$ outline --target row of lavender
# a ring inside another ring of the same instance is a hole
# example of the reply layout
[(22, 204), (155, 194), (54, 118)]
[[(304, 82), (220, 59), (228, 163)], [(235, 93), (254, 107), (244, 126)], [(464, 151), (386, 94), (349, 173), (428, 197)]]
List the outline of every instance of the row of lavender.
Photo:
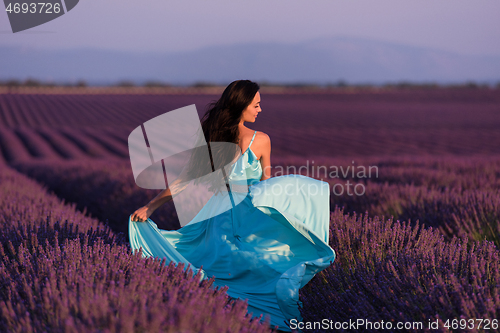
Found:
[[(367, 213), (373, 216), (384, 216), (406, 221), (410, 220), (414, 224), (418, 220), (425, 225), (439, 230), (448, 240), (454, 236), (467, 237), (470, 241), (488, 239), (500, 247), (500, 157), (480, 157), (466, 159), (457, 157), (438, 158), (434, 157), (411, 158), (347, 159), (320, 159), (307, 161), (294, 158), (274, 159), (274, 174), (299, 173), (327, 181), (331, 184), (331, 207), (344, 207), (345, 212)], [(126, 233), (128, 216), (136, 209), (144, 205), (159, 192), (141, 189), (135, 184), (129, 163), (115, 160), (60, 162), (28, 162), (12, 164), (16, 169), (45, 184), (58, 195), (71, 202), (76, 202), (79, 209), (86, 209), (102, 221), (107, 221), (114, 231)], [(179, 227), (173, 203), (169, 202), (159, 209), (151, 217), (161, 228), (171, 230)]]
[(142, 258), (140, 253), (132, 254), (127, 243), (98, 221), (78, 211), (74, 205), (68, 205), (34, 181), (5, 166), (0, 166), (0, 301), (0, 332), (88, 332), (92, 331), (123, 332), (270, 332), (268, 326), (248, 317), (246, 304), (242, 301), (230, 302), (224, 289), (213, 289), (211, 280), (201, 281), (181, 265), (165, 265), (164, 261)]
[[(463, 239), (445, 236), (440, 231), (417, 222), (410, 223), (358, 214), (346, 214), (336, 206), (331, 215), (330, 242), (337, 255), (335, 262), (328, 268), (316, 276), (301, 292), (300, 297), (303, 303), (302, 313), (306, 322), (319, 322), (326, 318), (332, 320), (331, 324), (351, 321), (359, 319), (393, 325), (391, 331), (401, 331), (396, 328), (397, 322), (418, 324), (422, 323), (422, 328), (429, 330), (428, 325), (437, 323), (436, 332), (459, 331), (465, 320), (469, 332), (481, 332), (487, 325), (493, 331), (500, 315), (500, 278), (499, 251), (493, 242), (485, 240), (480, 242), (467, 238), (467, 232)], [(119, 162), (103, 161), (96, 163), (67, 165), (52, 163), (27, 163), (16, 165), (18, 169), (46, 183), (61, 196), (84, 202), (101, 219), (121, 216), (113, 227), (124, 227), (131, 211), (143, 204), (157, 192), (138, 189), (133, 182), (126, 166)], [(439, 189), (452, 188), (470, 190), (483, 184), (482, 189), (498, 193), (500, 176), (497, 159), (468, 161), (430, 159), (379, 161), (379, 180), (365, 185), (404, 186), (405, 179), (414, 180), (412, 185), (432, 188), (429, 201)], [(371, 327), (359, 326), (353, 330), (351, 325), (351, 331), (379, 332), (380, 326)], [(175, 217), (162, 214), (151, 217), (166, 222)], [(282, 160), (281, 166), (299, 164), (296, 160)], [(480, 324), (473, 320), (481, 318), (491, 320)], [(348, 166), (347, 161), (338, 161), (337, 165)], [(340, 197), (332, 196), (333, 203), (341, 201)], [(305, 330), (321, 332), (324, 327)], [(405, 331), (422, 331), (419, 326)], [(426, 193), (422, 192), (422, 200), (426, 199)], [(49, 169), (55, 174), (51, 177)]]
[[(428, 89), (409, 91), (376, 91), (350, 90), (327, 93), (269, 94), (262, 93), (262, 113), (252, 128), (268, 133), (273, 143), (273, 156), (301, 156), (392, 155), (453, 154), (457, 155), (490, 154), (500, 154), (500, 118), (498, 112), (500, 101), (500, 89)], [(127, 138), (131, 131), (142, 123), (167, 112), (188, 105), (195, 104), (200, 115), (204, 113), (207, 104), (220, 96), (203, 94), (195, 95), (152, 95), (144, 94), (128, 95), (0, 94), (0, 156), (9, 162), (20, 159), (37, 158), (77, 159), (83, 156), (92, 157), (106, 156), (128, 158)]]
[[(444, 154), (451, 153), (473, 155), (499, 153), (500, 133), (491, 128), (480, 132), (469, 130), (430, 129), (423, 131), (407, 128), (396, 131), (383, 128), (352, 128), (348, 127), (333, 130), (329, 128), (292, 128), (288, 127), (271, 130), (270, 134), (273, 142), (273, 156), (288, 156), (292, 155), (303, 156), (300, 152), (322, 154), (326, 156), (373, 156), (379, 153), (390, 154), (395, 156), (421, 153)], [(101, 127), (81, 126), (73, 127), (66, 125), (61, 125), (56, 128), (45, 126), (31, 127), (27, 126), (5, 127), (0, 122), (0, 160), (9, 163), (33, 160), (57, 160), (61, 161), (87, 159), (129, 159), (127, 140), (130, 131), (123, 127)], [(459, 135), (464, 142), (459, 142), (453, 138)], [(298, 123), (304, 123), (303, 119), (298, 119)], [(432, 142), (427, 141), (432, 137)]]
[(126, 143), (126, 139), (122, 139), (119, 131), (108, 128), (102, 128), (98, 129), (87, 127), (72, 128), (68, 126), (61, 126), (56, 129), (45, 126), (40, 126), (36, 128), (32, 128), (27, 126), (18, 126), (14, 128), (4, 127), (0, 127), (0, 160), (10, 163), (32, 160), (56, 160), (61, 161), (65, 160), (94, 159), (106, 158), (109, 159), (121, 159), (128, 158), (128, 149)]
[[(0, 123), (8, 127), (25, 126), (33, 127), (44, 126), (55, 128), (64, 125), (75, 127), (83, 126), (122, 125), (133, 127), (165, 112), (188, 105), (195, 104), (201, 114), (207, 104), (221, 95), (222, 89), (215, 93), (202, 93), (124, 94), (102, 93), (76, 94), (59, 93), (56, 88), (52, 93), (48, 90), (29, 93), (0, 93)], [(490, 110), (500, 103), (500, 89), (456, 89), (450, 88), (400, 90), (394, 89), (353, 89), (324, 91), (296, 90), (291, 94), (286, 93), (272, 93), (265, 88), (261, 91), (263, 111), (267, 113), (277, 113), (281, 116), (285, 113), (307, 120), (306, 124), (311, 123), (310, 113), (320, 113), (320, 116), (328, 117), (325, 111), (340, 111), (340, 123), (328, 122), (319, 126), (333, 126), (339, 128), (353, 121), (353, 116), (358, 117), (357, 112), (367, 116), (367, 111), (380, 110), (385, 119), (391, 112), (392, 106), (405, 106), (406, 112), (412, 110), (414, 105), (418, 105), (425, 114), (438, 107), (448, 110), (453, 105), (458, 116), (451, 121), (456, 122), (463, 122), (464, 111), (475, 111), (487, 116), (488, 119), (476, 119), (480, 123), (494, 118), (494, 114), (490, 114)], [(370, 124), (370, 117), (365, 117), (360, 124), (363, 128)], [(409, 123), (425, 121), (411, 115)], [(403, 119), (388, 118), (385, 120), (400, 121)], [(283, 119), (283, 121), (294, 123), (292, 119)], [(344, 112), (348, 108), (356, 114)], [(439, 116), (432, 120), (438, 120)], [(300, 114), (295, 113), (300, 110)]]

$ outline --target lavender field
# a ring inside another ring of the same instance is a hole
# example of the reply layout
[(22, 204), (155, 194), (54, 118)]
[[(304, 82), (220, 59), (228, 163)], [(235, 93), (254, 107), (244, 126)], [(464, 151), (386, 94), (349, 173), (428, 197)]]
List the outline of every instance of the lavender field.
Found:
[[(301, 290), (304, 321), (321, 321), (324, 317), (338, 322), (360, 319), (390, 322), (440, 322), (438, 332), (466, 330), (459, 327), (444, 327), (452, 319), (500, 318), (500, 130), (500, 89), (440, 88), (436, 89), (339, 89), (328, 91), (261, 91), (263, 111), (252, 128), (268, 133), (272, 141), (273, 174), (299, 173), (330, 182), (331, 189), (363, 188), (363, 195), (331, 194), (330, 242), (337, 254), (336, 261)], [(146, 260), (130, 252), (127, 241), (127, 221), (130, 214), (158, 193), (135, 186), (128, 158), (127, 137), (134, 128), (153, 117), (183, 106), (196, 104), (200, 116), (209, 102), (217, 97), (218, 91), (165, 93), (57, 92), (50, 93), (0, 93), (0, 220), (2, 224), (0, 330), (43, 332), (103, 331), (114, 332), (162, 331), (173, 332), (270, 332), (269, 326), (249, 320), (244, 302), (230, 302), (224, 290), (212, 290), (210, 280), (200, 284), (189, 272), (159, 260)], [(167, 203), (150, 217), (162, 228), (170, 230), (180, 228), (173, 204)], [(356, 173), (364, 166), (378, 171), (368, 177)], [(334, 174), (330, 170), (352, 170), (356, 167), (355, 173)], [(466, 332), (483, 332), (476, 326)], [(322, 329), (305, 330), (318, 333)]]

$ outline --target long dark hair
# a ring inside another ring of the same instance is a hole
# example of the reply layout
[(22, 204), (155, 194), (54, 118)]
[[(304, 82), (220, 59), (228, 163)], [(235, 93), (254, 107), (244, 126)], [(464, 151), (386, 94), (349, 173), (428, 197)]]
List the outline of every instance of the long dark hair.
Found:
[(229, 142), (238, 144), (239, 131), (238, 126), (243, 112), (246, 107), (250, 105), (260, 88), (258, 84), (249, 80), (238, 80), (233, 82), (226, 87), (219, 100), (210, 104), (207, 111), (201, 120), (206, 142)]
[[(218, 100), (209, 104), (205, 113), (201, 120), (201, 126), (204, 138), (208, 146), (210, 154), (210, 165), (207, 163), (203, 164), (199, 161), (207, 161), (206, 157), (206, 147), (202, 147), (196, 148), (191, 156), (190, 167), (188, 173), (189, 179), (197, 179), (210, 173), (221, 169), (231, 163), (240, 152), (238, 145), (239, 141), (239, 124), (243, 111), (250, 105), (260, 88), (258, 84), (249, 80), (238, 80), (232, 82), (227, 86)], [(224, 178), (222, 174), (212, 177), (212, 189), (221, 185)], [(235, 145), (216, 144), (220, 142), (223, 143), (234, 143)]]

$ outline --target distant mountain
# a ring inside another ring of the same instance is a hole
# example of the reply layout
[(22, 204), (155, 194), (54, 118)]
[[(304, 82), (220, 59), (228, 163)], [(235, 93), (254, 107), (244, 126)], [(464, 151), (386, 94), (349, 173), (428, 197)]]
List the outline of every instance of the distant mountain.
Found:
[(90, 83), (115, 83), (121, 80), (129, 80), (139, 83), (149, 80), (157, 80), (169, 83), (193, 83), (199, 81), (222, 83), (242, 78), (279, 83), (333, 83), (342, 80), (352, 83), (377, 83), (407, 81), (418, 82), (434, 81), (439, 83), (472, 81), (487, 82), (496, 82), (500, 80), (500, 56), (467, 56), (444, 51), (355, 38), (334, 37), (317, 39), (294, 44), (272, 43), (248, 43), (205, 47), (194, 51), (171, 53), (145, 52), (128, 52), (97, 49), (49, 50), (29, 49), (18, 47), (0, 47), (0, 81), (11, 78), (24, 79), (29, 77), (45, 81), (67, 82), (82, 79)]

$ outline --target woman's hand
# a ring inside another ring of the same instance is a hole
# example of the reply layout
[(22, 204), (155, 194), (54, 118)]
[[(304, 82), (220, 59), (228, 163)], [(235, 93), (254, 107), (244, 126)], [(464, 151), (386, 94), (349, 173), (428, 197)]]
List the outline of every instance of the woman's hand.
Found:
[(131, 219), (133, 221), (144, 222), (150, 217), (153, 212), (150, 210), (148, 206), (145, 206), (138, 209), (132, 214)]

